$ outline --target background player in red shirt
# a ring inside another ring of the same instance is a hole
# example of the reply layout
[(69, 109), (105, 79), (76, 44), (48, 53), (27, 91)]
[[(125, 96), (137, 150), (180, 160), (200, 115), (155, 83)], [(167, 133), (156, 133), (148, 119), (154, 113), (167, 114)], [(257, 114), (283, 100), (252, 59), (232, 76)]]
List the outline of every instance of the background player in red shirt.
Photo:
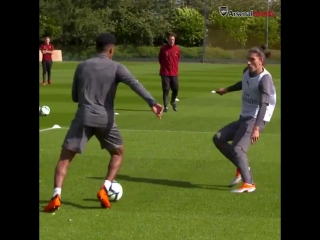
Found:
[(47, 84), (46, 79), (46, 75), (47, 73), (48, 84), (51, 84), (51, 76), (52, 60), (52, 56), (54, 49), (54, 48), (53, 44), (50, 44), (50, 38), (48, 37), (45, 38), (45, 42), (46, 43), (42, 44), (40, 49), (42, 54), (42, 59), (43, 77), (43, 83), (41, 84), (45, 85)]
[(171, 88), (172, 94), (170, 102), (172, 106), (174, 111), (177, 111), (177, 107), (175, 102), (178, 95), (179, 87), (178, 76), (179, 66), (179, 62), (181, 54), (179, 47), (175, 45), (175, 35), (170, 34), (168, 40), (168, 44), (162, 46), (160, 50), (158, 55), (158, 59), (160, 66), (160, 74), (162, 82), (163, 98), (164, 108), (164, 112), (168, 112), (168, 96)]

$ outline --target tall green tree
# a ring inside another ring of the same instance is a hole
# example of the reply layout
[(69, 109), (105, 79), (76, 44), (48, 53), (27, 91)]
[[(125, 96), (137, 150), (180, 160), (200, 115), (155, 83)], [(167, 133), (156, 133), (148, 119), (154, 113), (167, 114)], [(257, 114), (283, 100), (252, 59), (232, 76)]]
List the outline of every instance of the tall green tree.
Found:
[(268, 37), (268, 40), (269, 46), (279, 46), (280, 44), (280, 28), (279, 21), (280, 17), (278, 16), (274, 16), (276, 17), (272, 17), (268, 18), (268, 36), (266, 36), (266, 32), (267, 26), (265, 17), (260, 17), (252, 18), (252, 21), (249, 23), (248, 28), (248, 34), (254, 34), (261, 43), (263, 43), (266, 41), (266, 37)]
[(42, 14), (39, 14), (39, 38), (42, 38), (46, 36), (50, 36), (51, 39), (54, 40), (59, 38), (62, 34), (62, 29), (59, 24), (55, 19)]
[(182, 7), (184, 8), (177, 8), (175, 14), (175, 16), (173, 22), (173, 28), (174, 32), (178, 35), (180, 44), (189, 46), (198, 45), (203, 39), (204, 33), (203, 35), (204, 29), (204, 21), (203, 17), (196, 9), (187, 7)]
[(209, 15), (209, 19), (213, 25), (214, 25), (220, 30), (225, 30), (228, 34), (228, 39), (225, 40), (227, 41), (232, 40), (238, 43), (242, 47), (246, 45), (248, 38), (248, 28), (249, 24), (254, 20), (251, 18), (243, 18), (225, 17), (221, 16), (220, 11), (216, 10)]
[(134, 44), (139, 45), (145, 44), (152, 45), (155, 39), (163, 35), (164, 36), (167, 31), (170, 30), (170, 24), (166, 15), (158, 13), (154, 10), (157, 6), (154, 4), (150, 4), (150, 1), (146, 0), (111, 0), (108, 2), (108, 6), (112, 7), (112, 13), (111, 18), (115, 23), (116, 35), (119, 40), (124, 43), (130, 43)]
[(105, 32), (111, 32), (115, 31), (115, 23), (111, 20), (111, 16), (112, 10), (106, 7), (101, 9), (94, 10), (90, 8), (86, 8), (80, 9), (76, 11), (76, 17), (74, 25), (74, 31), (73, 36), (79, 40), (80, 40), (82, 45), (87, 46), (93, 45), (94, 41), (98, 34)]

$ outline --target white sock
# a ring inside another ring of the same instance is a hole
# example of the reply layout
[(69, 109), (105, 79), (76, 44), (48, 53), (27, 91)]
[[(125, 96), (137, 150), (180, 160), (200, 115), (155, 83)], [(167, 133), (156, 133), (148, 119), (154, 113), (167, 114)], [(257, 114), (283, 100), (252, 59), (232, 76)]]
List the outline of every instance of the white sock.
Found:
[(111, 186), (111, 182), (109, 180), (105, 180), (104, 185), (107, 191), (109, 191), (109, 190)]
[(53, 196), (54, 198), (57, 194), (60, 195), (61, 198), (61, 193), (62, 189), (60, 188), (54, 188), (54, 191)]

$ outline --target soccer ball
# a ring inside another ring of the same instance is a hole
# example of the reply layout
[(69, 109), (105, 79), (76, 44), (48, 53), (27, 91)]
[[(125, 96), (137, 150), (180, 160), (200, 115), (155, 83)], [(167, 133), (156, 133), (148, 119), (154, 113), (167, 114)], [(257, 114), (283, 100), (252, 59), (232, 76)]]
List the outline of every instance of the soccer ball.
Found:
[(48, 106), (44, 106), (40, 108), (39, 107), (39, 111), (40, 115), (44, 116), (48, 116), (50, 113), (50, 108)]
[(118, 182), (114, 180), (111, 185), (110, 190), (109, 188), (108, 195), (109, 201), (115, 202), (120, 200), (123, 194), (123, 190), (122, 186)]

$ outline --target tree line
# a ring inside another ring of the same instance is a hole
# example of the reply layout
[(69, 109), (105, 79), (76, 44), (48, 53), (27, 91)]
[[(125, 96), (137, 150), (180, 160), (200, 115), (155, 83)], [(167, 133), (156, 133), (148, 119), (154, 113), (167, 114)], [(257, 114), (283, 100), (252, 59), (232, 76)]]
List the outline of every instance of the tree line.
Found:
[[(174, 33), (178, 35), (179, 44), (186, 47), (199, 46), (204, 42), (204, 20), (205, 18), (206, 44), (210, 43), (211, 34), (215, 31), (224, 31), (226, 35), (226, 41), (233, 41), (240, 47), (245, 46), (250, 36), (254, 36), (260, 43), (265, 43), (266, 25), (266, 17), (244, 18), (222, 17), (219, 11), (219, 6), (226, 6), (234, 11), (267, 11), (267, 0), (188, 0), (66, 0), (40, 0), (39, 41), (42, 41), (44, 36), (50, 36), (55, 44), (67, 46), (92, 46), (96, 35), (102, 32), (110, 32), (116, 35), (118, 44), (141, 46), (157, 46), (162, 44), (168, 33)], [(269, 10), (273, 12), (275, 16), (269, 18), (268, 28), (269, 36), (269, 46), (280, 47), (281, 10), (280, 0), (269, 1)]]

